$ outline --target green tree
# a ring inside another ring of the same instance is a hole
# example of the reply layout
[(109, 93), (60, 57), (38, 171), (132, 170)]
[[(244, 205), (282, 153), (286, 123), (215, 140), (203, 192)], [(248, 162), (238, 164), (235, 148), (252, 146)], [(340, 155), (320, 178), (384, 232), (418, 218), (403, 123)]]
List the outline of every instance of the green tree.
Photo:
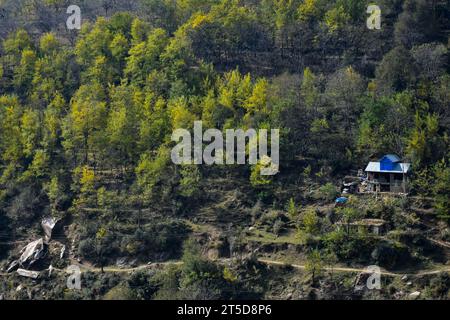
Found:
[(200, 299), (210, 299), (220, 297), (221, 291), (220, 287), (224, 286), (223, 271), (215, 264), (202, 257), (199, 245), (194, 240), (190, 239), (183, 244), (183, 255), (182, 259), (183, 263), (180, 282), (181, 292), (184, 296)]
[(363, 216), (362, 215), (361, 211), (355, 208), (349, 206), (345, 206), (347, 207), (339, 208), (338, 212), (342, 217), (346, 227), (347, 236), (349, 236), (351, 232), (351, 228), (350, 227), (351, 223), (361, 218)]
[(403, 9), (395, 25), (395, 38), (396, 42), (410, 48), (415, 45), (436, 40), (442, 37), (444, 28), (443, 21), (439, 20), (436, 14), (438, 10), (438, 1), (434, 1), (430, 2), (425, 0), (405, 0), (403, 3)]
[(15, 86), (16, 91), (22, 96), (26, 96), (26, 93), (30, 91), (33, 78), (34, 70), (37, 58), (35, 51), (28, 49), (26, 49), (21, 52), (21, 58), (18, 66), (14, 70), (14, 77), (13, 81)]
[(161, 55), (168, 44), (169, 39), (165, 30), (161, 29), (154, 29), (148, 36), (147, 40), (135, 44), (129, 51), (129, 55), (126, 59), (126, 66), (124, 71), (134, 84), (143, 85), (147, 79), (147, 76), (154, 70), (159, 70), (161, 67)]
[(312, 284), (315, 285), (318, 275), (319, 277), (322, 272), (323, 268), (323, 259), (320, 251), (316, 249), (314, 250), (313, 250), (308, 254), (307, 259), (305, 266), (305, 270), (310, 274), (311, 274), (312, 280)]
[[(95, 187), (96, 189), (96, 178), (94, 170), (87, 166), (74, 168), (73, 175), (74, 184), (72, 185), (72, 189), (78, 194), (78, 198), (74, 202), (73, 207), (79, 210), (82, 210), (86, 208), (90, 208), (94, 207), (97, 201)], [(80, 214), (83, 219), (87, 216)], [(83, 211), (79, 213), (85, 213)]]
[(59, 205), (61, 201), (65, 198), (64, 190), (63, 190), (60, 182), (59, 181), (57, 176), (53, 176), (48, 183), (44, 184), (44, 189), (46, 193), (50, 203), (50, 208), (52, 216), (58, 216), (59, 212)]
[(318, 0), (305, 0), (299, 5), (298, 10), (298, 16), (300, 21), (306, 22), (315, 19), (320, 19), (322, 16), (324, 12), (323, 13), (324, 5), (324, 1)]
[(109, 144), (108, 154), (113, 156), (112, 158), (116, 160), (115, 166), (121, 165), (125, 167), (136, 162), (138, 157), (137, 153), (138, 151), (137, 146), (139, 134), (138, 120), (139, 116), (138, 112), (139, 106), (135, 104), (141, 101), (135, 101), (135, 91), (133, 87), (122, 85), (110, 88), (110, 103), (105, 131)]
[(157, 150), (165, 141), (167, 136), (170, 134), (171, 130), (170, 116), (166, 101), (162, 98), (155, 99), (149, 94), (143, 104), (142, 112), (139, 118), (139, 138), (138, 143), (140, 150), (144, 151), (151, 150)]
[(170, 151), (167, 147), (163, 146), (159, 148), (157, 155), (153, 157), (146, 153), (141, 155), (141, 158), (135, 170), (137, 178), (136, 182), (140, 192), (142, 192), (146, 202), (159, 196), (159, 201), (167, 201), (167, 197), (171, 191), (173, 182), (170, 178), (172, 173), (170, 165)]
[(342, 5), (338, 5), (325, 13), (325, 23), (331, 33), (333, 33), (341, 29), (349, 22), (350, 18), (349, 14), (346, 11)]
[(315, 210), (313, 209), (309, 209), (303, 214), (302, 221), (303, 227), (305, 232), (310, 235), (315, 235), (315, 234), (319, 229), (318, 230), (319, 224), (319, 220)]
[(417, 111), (415, 118), (415, 124), (407, 141), (407, 151), (410, 157), (413, 161), (416, 168), (428, 165), (436, 161), (443, 156), (442, 152), (446, 152), (444, 146), (448, 139), (446, 136), (441, 137), (439, 133), (439, 117), (435, 114), (428, 114), (422, 115)]
[(436, 164), (434, 168), (434, 172), (435, 178), (433, 182), (433, 188), (434, 200), (435, 204), (434, 204), (438, 217), (447, 221), (447, 223), (450, 219), (450, 168), (446, 162), (443, 160)]
[(84, 164), (95, 160), (101, 157), (101, 154), (105, 147), (105, 133), (107, 109), (106, 104), (103, 99), (102, 90), (100, 84), (94, 84), (90, 85), (81, 85), (71, 102), (70, 111), (64, 120), (63, 130), (62, 134), (64, 138), (63, 145), (69, 156), (73, 156), (77, 160)]
[(181, 195), (188, 198), (193, 197), (197, 195), (200, 189), (200, 185), (201, 175), (198, 166), (194, 165), (186, 165), (181, 168), (180, 172), (181, 176), (179, 189)]
[(305, 68), (303, 75), (302, 83), (300, 89), (301, 95), (307, 108), (317, 113), (317, 105), (319, 97), (319, 91), (317, 87), (317, 81), (316, 77), (309, 68)]
[(24, 154), (21, 131), (22, 106), (20, 105), (18, 97), (14, 96), (0, 96), (0, 132), (2, 136), (0, 140), (0, 149), (1, 151), (0, 156), (4, 162), (15, 167), (19, 165)]
[(26, 109), (23, 113), (21, 119), (21, 143), (23, 147), (24, 156), (28, 157), (32, 156), (33, 153), (37, 146), (40, 139), (40, 127), (39, 116), (37, 112), (31, 109)]
[(393, 91), (401, 91), (406, 89), (414, 83), (416, 71), (414, 61), (409, 51), (402, 46), (397, 46), (386, 54), (376, 70), (376, 80), (377, 90), (381, 93), (389, 93)]
[(297, 217), (298, 213), (298, 208), (296, 204), (294, 199), (292, 198), (290, 198), (287, 205), (287, 210), (289, 217), (293, 220)]
[(41, 144), (49, 153), (56, 152), (60, 147), (61, 140), (62, 134), (62, 129), (64, 113), (66, 109), (66, 103), (64, 99), (61, 94), (56, 94), (55, 98), (53, 99), (47, 107), (44, 112), (42, 134), (43, 138)]
[(319, 188), (318, 193), (318, 197), (321, 199), (328, 201), (334, 201), (338, 195), (339, 194), (336, 187), (331, 183), (327, 183)]
[(104, 228), (99, 228), (96, 234), (96, 245), (97, 259), (100, 264), (101, 268), (101, 272), (104, 273), (104, 266), (105, 262), (104, 255), (105, 248), (106, 242), (105, 244), (105, 239), (108, 233), (108, 231)]

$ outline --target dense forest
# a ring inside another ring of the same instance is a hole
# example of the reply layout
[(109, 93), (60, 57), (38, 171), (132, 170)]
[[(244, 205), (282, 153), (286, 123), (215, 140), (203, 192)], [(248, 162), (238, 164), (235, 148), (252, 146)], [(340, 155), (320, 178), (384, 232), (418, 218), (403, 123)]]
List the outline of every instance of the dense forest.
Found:
[[(56, 274), (34, 282), (9, 272), (0, 277), (1, 298), (135, 298), (139, 299), (196, 298), (327, 298), (404, 297), (408, 289), (397, 279), (387, 279), (381, 292), (353, 293), (348, 274), (327, 275), (325, 265), (367, 266), (373, 263), (390, 270), (421, 269), (446, 264), (449, 249), (438, 246), (428, 238), (444, 244), (450, 242), (450, 149), (449, 2), (444, 0), (153, 0), (131, 1), (1, 0), (0, 7), (0, 257), (4, 272), (23, 246), (41, 236), (41, 219), (51, 216), (63, 225), (48, 244), (46, 257), (31, 269), (41, 271), (50, 265), (62, 269), (75, 262), (94, 268), (84, 274), (83, 291), (65, 291), (65, 279)], [(199, 119), (205, 128), (230, 129), (280, 129), (280, 173), (271, 177), (260, 175), (261, 165), (176, 165), (171, 162), (172, 132), (179, 128), (191, 129)], [(404, 197), (351, 196), (348, 207), (333, 208), (341, 180), (385, 154), (395, 154), (412, 164), (411, 192)], [(392, 229), (384, 238), (334, 228), (336, 221), (348, 224), (362, 218), (383, 218)], [(449, 298), (450, 276), (446, 273), (422, 277), (413, 284), (427, 298)], [(157, 267), (123, 276), (106, 270), (119, 260), (132, 267), (154, 262)], [(81, 7), (82, 30), (67, 30), (67, 8), (73, 2)], [(366, 25), (368, 4), (375, 3), (381, 8), (381, 30), (369, 30)], [(262, 256), (285, 261), (285, 267), (270, 266), (260, 260)], [(296, 262), (307, 265), (300, 275), (288, 264)], [(20, 283), (28, 290), (14, 290)], [(59, 258), (59, 250), (64, 244), (65, 252)]]

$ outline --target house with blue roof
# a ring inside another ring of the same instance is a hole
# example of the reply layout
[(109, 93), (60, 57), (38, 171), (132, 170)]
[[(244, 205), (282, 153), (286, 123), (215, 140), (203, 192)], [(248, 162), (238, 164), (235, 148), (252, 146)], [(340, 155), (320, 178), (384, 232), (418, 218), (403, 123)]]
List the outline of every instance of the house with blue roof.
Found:
[(411, 170), (411, 164), (402, 162), (398, 156), (393, 154), (387, 154), (377, 161), (375, 162), (370, 162), (367, 166), (365, 170), (367, 174), (367, 191), (372, 192), (408, 193), (408, 176)]

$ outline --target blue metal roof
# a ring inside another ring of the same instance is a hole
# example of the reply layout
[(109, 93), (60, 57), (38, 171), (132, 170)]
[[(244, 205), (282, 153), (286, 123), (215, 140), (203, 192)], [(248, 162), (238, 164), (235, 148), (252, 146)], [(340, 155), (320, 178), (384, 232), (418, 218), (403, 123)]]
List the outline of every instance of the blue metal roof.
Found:
[(369, 172), (390, 173), (407, 173), (410, 171), (411, 165), (410, 163), (395, 163), (393, 168), (389, 170), (383, 170), (381, 167), (381, 163), (379, 162), (370, 162), (364, 171)]
[(399, 162), (402, 160), (396, 155), (394, 154), (388, 154), (384, 156), (379, 160), (380, 162), (384, 160), (384, 159), (388, 159), (390, 161), (394, 163)]

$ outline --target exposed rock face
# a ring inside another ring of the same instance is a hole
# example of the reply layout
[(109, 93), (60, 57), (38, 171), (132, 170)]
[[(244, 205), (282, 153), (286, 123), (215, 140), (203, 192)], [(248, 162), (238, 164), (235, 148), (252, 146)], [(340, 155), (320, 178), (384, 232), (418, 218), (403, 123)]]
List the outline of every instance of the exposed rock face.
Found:
[(21, 255), (19, 259), (12, 262), (6, 271), (9, 272), (20, 266), (30, 266), (37, 261), (43, 257), (45, 248), (43, 239), (41, 238), (30, 243), (26, 246), (20, 251)]
[(54, 228), (58, 222), (58, 220), (52, 217), (46, 217), (42, 219), (41, 224), (45, 234), (45, 242), (49, 242), (51, 238), (52, 234)]
[(414, 292), (410, 294), (409, 293), (409, 297), (408, 295), (409, 299), (416, 300), (414, 299), (420, 298), (418, 297), (422, 294), (420, 293), (422, 292), (416, 291)]
[(23, 269), (19, 269), (18, 268), (17, 273), (21, 276), (29, 278), (36, 279), (39, 277), (39, 272), (35, 271), (31, 271)]

